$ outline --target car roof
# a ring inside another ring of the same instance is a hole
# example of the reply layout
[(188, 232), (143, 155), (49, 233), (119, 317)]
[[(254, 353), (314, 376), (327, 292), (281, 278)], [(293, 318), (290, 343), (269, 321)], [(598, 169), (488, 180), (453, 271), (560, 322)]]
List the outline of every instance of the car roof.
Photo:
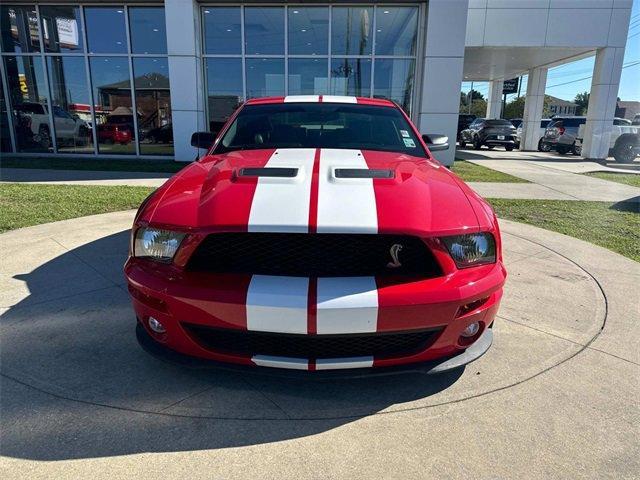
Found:
[(359, 104), (381, 106), (396, 107), (395, 103), (388, 99), (350, 96), (320, 95), (294, 95), (283, 97), (270, 97), (254, 98), (247, 101), (245, 105), (269, 104), (290, 103), (338, 103)]

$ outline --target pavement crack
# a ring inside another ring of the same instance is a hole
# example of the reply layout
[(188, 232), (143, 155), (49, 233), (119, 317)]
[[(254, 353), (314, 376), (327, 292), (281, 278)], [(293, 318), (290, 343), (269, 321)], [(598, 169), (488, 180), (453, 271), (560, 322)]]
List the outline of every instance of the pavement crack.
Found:
[(158, 413), (163, 412), (165, 412), (170, 409), (191, 398), (195, 397), (212, 389), (214, 387), (211, 385), (206, 388), (202, 390), (193, 393), (175, 402), (174, 402), (167, 406), (162, 408), (159, 410), (157, 410)]

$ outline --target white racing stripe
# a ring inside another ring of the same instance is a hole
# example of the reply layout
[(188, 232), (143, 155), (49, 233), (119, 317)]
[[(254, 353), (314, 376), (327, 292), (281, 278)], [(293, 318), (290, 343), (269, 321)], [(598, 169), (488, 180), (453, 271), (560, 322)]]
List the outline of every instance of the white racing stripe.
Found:
[(269, 276), (261, 275), (254, 275), (251, 279), (247, 294), (246, 306), (247, 324), (247, 330), (271, 332), (303, 334), (307, 334), (307, 311), (309, 279), (304, 277)]
[(257, 355), (252, 357), (252, 362), (259, 366), (276, 368), (280, 368), (302, 370), (308, 370), (309, 363), (307, 359), (299, 358), (286, 357), (263, 355)]
[(378, 233), (377, 209), (372, 178), (335, 178), (333, 174), (334, 168), (369, 168), (360, 150), (334, 149), (322, 149), (320, 153), (317, 233)]
[(341, 334), (377, 332), (378, 301), (378, 292), (375, 277), (338, 277), (334, 278), (317, 278), (317, 334)]
[(284, 103), (293, 103), (308, 102), (315, 103), (319, 102), (319, 95), (293, 95), (291, 96), (286, 96), (284, 99)]
[(327, 95), (323, 95), (322, 100), (323, 103), (350, 103), (354, 104), (357, 103), (357, 98), (354, 96), (341, 96)]
[(363, 357), (337, 358), (316, 359), (316, 370), (350, 369), (355, 368), (368, 368), (373, 366), (373, 356), (365, 356)]
[(309, 210), (314, 159), (316, 149), (277, 149), (264, 167), (291, 167), (298, 168), (298, 175), (292, 178), (272, 177), (259, 177), (257, 185), (252, 202), (248, 224), (248, 232), (277, 232), (308, 233)]

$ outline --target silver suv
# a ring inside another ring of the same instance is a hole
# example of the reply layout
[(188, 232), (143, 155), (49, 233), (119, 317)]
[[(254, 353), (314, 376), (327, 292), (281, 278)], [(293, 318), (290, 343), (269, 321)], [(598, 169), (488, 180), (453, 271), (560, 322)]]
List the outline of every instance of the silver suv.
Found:
[(543, 138), (541, 141), (545, 148), (555, 151), (560, 154), (565, 154), (571, 152), (576, 154), (575, 145), (580, 125), (586, 124), (586, 117), (579, 117), (554, 117), (547, 127)]

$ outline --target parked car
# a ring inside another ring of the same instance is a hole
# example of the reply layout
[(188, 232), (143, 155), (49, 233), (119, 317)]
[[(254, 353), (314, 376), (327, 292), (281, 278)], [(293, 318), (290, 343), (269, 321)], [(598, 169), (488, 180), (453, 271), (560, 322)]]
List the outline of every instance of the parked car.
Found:
[(472, 122), (478, 117), (473, 114), (459, 114), (458, 118), (457, 135), (456, 139), (459, 140), (461, 131), (467, 129)]
[[(608, 156), (613, 156), (616, 161), (620, 163), (632, 163), (640, 153), (640, 125), (636, 126), (617, 122), (618, 119), (614, 119), (614, 123), (610, 137)], [(582, 145), (584, 137), (584, 131), (585, 125), (580, 125), (578, 136), (576, 140), (576, 149), (577, 154), (582, 154)]]
[(98, 126), (97, 133), (99, 143), (117, 143), (125, 145), (131, 142), (132, 138), (131, 130), (125, 125), (107, 123)]
[(488, 146), (490, 149), (496, 146), (504, 146), (507, 151), (512, 151), (516, 145), (516, 130), (509, 120), (501, 119), (486, 119), (480, 118), (471, 123), (468, 129), (462, 131), (460, 137), (460, 147), (465, 148), (467, 143), (472, 144), (477, 151), (484, 145)]
[(380, 368), (418, 363), (423, 372), (435, 373), (457, 368), (480, 357), (489, 347), (505, 278), (498, 222), (490, 206), (429, 152), (448, 148), (446, 136), (421, 135), (397, 104), (381, 99), (329, 96), (292, 96), (248, 100), (217, 137), (208, 131), (193, 134), (192, 145), (209, 153), (183, 170), (144, 200), (135, 217), (125, 274), (137, 319), (137, 337), (144, 349), (155, 354), (194, 365), (212, 360), (248, 366), (316, 371), (338, 369)]
[(511, 118), (513, 119), (509, 119), (509, 120), (516, 129), (517, 129), (522, 126), (523, 120), (522, 118)]
[[(544, 149), (545, 147), (542, 146), (542, 140), (544, 136), (546, 128), (551, 121), (550, 119), (541, 119), (540, 126), (538, 132), (539, 139), (538, 146), (538, 151), (549, 151)], [(520, 148), (523, 126), (521, 121), (520, 123), (516, 128), (516, 141), (517, 145), (516, 148)]]
[(632, 124), (633, 126), (640, 125), (640, 114), (636, 114), (633, 119)]
[(170, 123), (168, 124), (154, 128), (148, 131), (145, 138), (152, 143), (168, 143), (173, 142), (173, 133), (172, 124)]
[(542, 141), (543, 145), (543, 151), (549, 151), (553, 150), (562, 155), (570, 152), (575, 154), (575, 143), (580, 125), (586, 124), (586, 117), (577, 117), (554, 117), (551, 122), (547, 127)]
[[(13, 106), (18, 120), (18, 130), (20, 143), (25, 141), (38, 144), (43, 148), (49, 148), (52, 144), (48, 105), (36, 102), (26, 102)], [(53, 106), (52, 111), (55, 127), (57, 141), (60, 145), (69, 144), (85, 144), (90, 142), (90, 128), (88, 124), (79, 118), (75, 118), (65, 110), (58, 106)]]

